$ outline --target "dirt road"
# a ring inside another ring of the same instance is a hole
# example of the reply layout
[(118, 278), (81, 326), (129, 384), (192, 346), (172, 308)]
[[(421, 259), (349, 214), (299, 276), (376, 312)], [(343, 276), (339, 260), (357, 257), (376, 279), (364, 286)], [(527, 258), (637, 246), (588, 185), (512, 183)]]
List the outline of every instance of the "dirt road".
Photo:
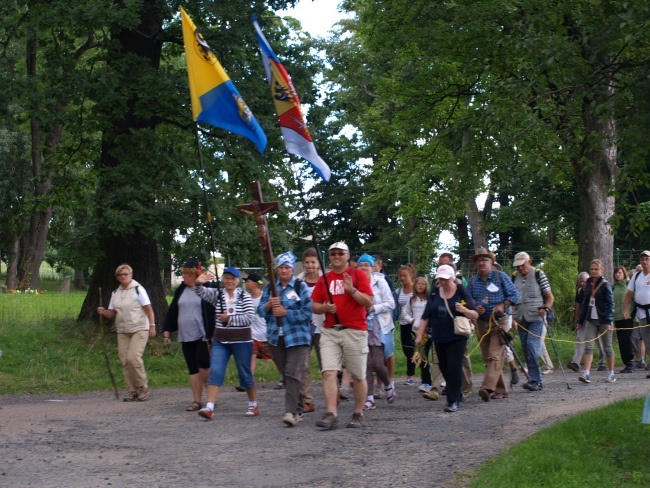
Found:
[[(617, 384), (604, 383), (605, 373), (592, 373), (591, 385), (579, 383), (575, 372), (566, 373), (572, 389), (568, 390), (560, 371), (545, 377), (544, 392), (528, 393), (518, 385), (507, 400), (480, 401), (475, 392), (457, 413), (443, 413), (443, 401), (432, 402), (422, 399), (415, 387), (401, 386), (403, 378), (397, 382), (398, 399), (392, 406), (380, 401), (376, 410), (366, 413), (366, 429), (340, 429), (322, 432), (314, 424), (324, 412), (320, 385), (316, 385), (317, 412), (305, 415), (305, 421), (290, 429), (281, 423), (283, 412), (283, 391), (272, 390), (272, 385), (259, 386), (260, 417), (245, 418), (246, 398), (231, 386), (223, 388), (213, 422), (205, 421), (183, 409), (190, 399), (189, 389), (153, 389), (150, 401), (139, 403), (117, 402), (110, 390), (77, 395), (12, 395), (0, 397), (0, 487), (96, 487), (251, 486), (278, 487), (290, 485), (327, 487), (344, 486), (463, 486), (472, 476), (473, 471), (487, 459), (546, 426), (577, 413), (618, 400), (647, 394), (650, 381), (643, 372), (620, 376)], [(346, 421), (352, 413), (352, 402), (343, 402), (339, 413)], [(474, 375), (474, 393), (480, 384), (481, 375)]]

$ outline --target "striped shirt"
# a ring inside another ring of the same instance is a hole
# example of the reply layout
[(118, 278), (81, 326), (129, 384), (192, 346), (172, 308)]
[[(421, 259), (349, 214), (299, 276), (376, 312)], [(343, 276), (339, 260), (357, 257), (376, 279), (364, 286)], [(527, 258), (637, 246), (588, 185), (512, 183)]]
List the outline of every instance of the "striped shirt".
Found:
[[(254, 310), (251, 296), (240, 288), (236, 288), (231, 296), (225, 289), (208, 288), (201, 286), (197, 286), (195, 290), (198, 296), (210, 303), (215, 307), (215, 317), (216, 323), (215, 332), (215, 336), (219, 333), (219, 329), (250, 329), (254, 314)], [(220, 314), (228, 314), (227, 324), (223, 324), (220, 319)], [(252, 338), (248, 340), (219, 341), (224, 343), (237, 342), (251, 342)], [(221, 300), (218, 299), (221, 293)]]

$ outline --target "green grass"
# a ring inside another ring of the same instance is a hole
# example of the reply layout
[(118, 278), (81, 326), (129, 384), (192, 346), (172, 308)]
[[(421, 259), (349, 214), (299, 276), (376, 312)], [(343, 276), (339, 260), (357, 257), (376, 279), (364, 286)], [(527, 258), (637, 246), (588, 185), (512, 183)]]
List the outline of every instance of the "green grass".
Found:
[(632, 399), (617, 402), (602, 408), (584, 413), (539, 432), (509, 449), (493, 460), (489, 461), (478, 470), (470, 486), (475, 488), (540, 487), (585, 488), (590, 482), (603, 487), (650, 487), (650, 464), (647, 460), (650, 425), (641, 424), (641, 415), (645, 399)]

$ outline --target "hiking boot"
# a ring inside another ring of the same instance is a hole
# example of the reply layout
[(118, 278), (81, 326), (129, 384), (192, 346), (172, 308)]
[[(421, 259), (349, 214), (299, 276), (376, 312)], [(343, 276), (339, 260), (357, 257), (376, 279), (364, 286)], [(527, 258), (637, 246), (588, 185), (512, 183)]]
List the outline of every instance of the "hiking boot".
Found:
[(136, 401), (138, 396), (138, 392), (136, 391), (129, 391), (127, 394), (127, 396), (123, 398), (123, 401), (126, 402), (131, 402)]
[(351, 428), (361, 428), (365, 427), (365, 421), (363, 415), (360, 413), (355, 413), (357, 412), (353, 413), (351, 419), (346, 425), (346, 427)]
[(587, 384), (591, 382), (590, 377), (590, 375), (585, 373), (582, 373), (579, 377), (579, 381), (580, 381)]
[(511, 369), (511, 379), (510, 384), (512, 385), (516, 385), (518, 384), (520, 380), (519, 375), (517, 368), (513, 368), (515, 369)]
[(641, 360), (637, 360), (635, 363), (635, 369), (639, 369), (642, 370), (646, 368), (646, 366), (644, 361), (643, 359)]
[(142, 386), (138, 388), (137, 393), (137, 401), (145, 401), (149, 398), (150, 392), (150, 388)]
[(198, 415), (203, 418), (207, 420), (212, 420), (213, 416), (213, 410), (209, 408), (205, 407), (198, 411)]
[(246, 388), (242, 386), (238, 385), (234, 387), (237, 392), (245, 392), (246, 390)]
[(579, 372), (580, 371), (580, 367), (579, 364), (572, 362), (571, 362), (567, 364), (567, 367), (575, 372)]
[(330, 430), (335, 429), (339, 426), (339, 418), (333, 412), (327, 412), (323, 415), (322, 419), (316, 422), (316, 426), (322, 428), (326, 430)]
[(249, 417), (258, 416), (259, 414), (259, 410), (257, 405), (249, 405), (245, 414), (245, 416)]
[(627, 366), (622, 370), (619, 372), (622, 374), (629, 374), (634, 372), (634, 371), (633, 367)]

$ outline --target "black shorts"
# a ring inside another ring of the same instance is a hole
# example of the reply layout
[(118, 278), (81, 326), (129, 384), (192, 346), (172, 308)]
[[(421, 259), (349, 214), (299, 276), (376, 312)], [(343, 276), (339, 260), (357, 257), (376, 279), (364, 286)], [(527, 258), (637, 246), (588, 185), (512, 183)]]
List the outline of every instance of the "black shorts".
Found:
[(182, 350), (188, 369), (190, 375), (197, 374), (200, 369), (210, 369), (210, 355), (208, 349), (208, 342), (201, 340), (186, 342), (182, 342)]

